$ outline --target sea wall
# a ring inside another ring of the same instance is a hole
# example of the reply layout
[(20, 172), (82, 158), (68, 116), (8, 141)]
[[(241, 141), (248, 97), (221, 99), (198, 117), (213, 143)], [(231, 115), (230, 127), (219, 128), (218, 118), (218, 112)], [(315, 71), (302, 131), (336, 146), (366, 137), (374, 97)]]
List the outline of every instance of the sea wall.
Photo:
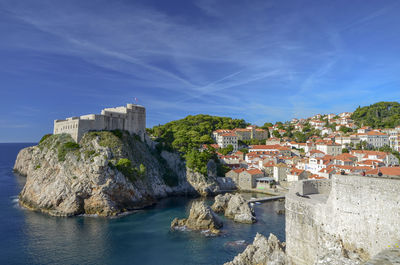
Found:
[(339, 259), (343, 257), (358, 264), (367, 260), (386, 248), (399, 244), (400, 234), (400, 179), (392, 178), (379, 178), (343, 175), (333, 175), (331, 182), (331, 186), (324, 181), (316, 180), (311, 180), (300, 182), (286, 195), (286, 252), (290, 263), (297, 264), (313, 264), (329, 256)]

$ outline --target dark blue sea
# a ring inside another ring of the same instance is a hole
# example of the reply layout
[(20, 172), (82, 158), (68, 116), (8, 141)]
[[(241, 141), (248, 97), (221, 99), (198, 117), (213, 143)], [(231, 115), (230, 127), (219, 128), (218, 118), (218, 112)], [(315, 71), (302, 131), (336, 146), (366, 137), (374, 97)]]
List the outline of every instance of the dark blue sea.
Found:
[(192, 198), (175, 197), (162, 200), (155, 206), (129, 215), (117, 218), (86, 217), (82, 216), (66, 218), (52, 217), (20, 208), (18, 204), (17, 197), (24, 185), (26, 178), (13, 174), (12, 168), (19, 150), (32, 144), (0, 144), (0, 264), (158, 264), (162, 265), (173, 264), (222, 264), (232, 259), (246, 247), (232, 243), (237, 240), (244, 240), (250, 244), (258, 231), (267, 236), (272, 232), (282, 241), (285, 234), (284, 216), (274, 213), (281, 206), (282, 202), (268, 202), (254, 206), (258, 220), (254, 225), (238, 224), (224, 218), (223, 236), (218, 237), (206, 237), (196, 232), (170, 231), (170, 223), (174, 217), (183, 217), (187, 215)]

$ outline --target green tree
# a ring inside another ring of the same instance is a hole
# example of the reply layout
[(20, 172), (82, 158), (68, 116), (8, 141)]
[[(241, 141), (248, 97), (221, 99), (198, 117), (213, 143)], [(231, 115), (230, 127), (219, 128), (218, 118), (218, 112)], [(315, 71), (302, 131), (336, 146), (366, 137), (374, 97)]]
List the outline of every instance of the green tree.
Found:
[(250, 151), (246, 148), (241, 148), (243, 149), (238, 150), (245, 154), (246, 154)]
[(268, 128), (273, 126), (273, 124), (269, 122), (268, 122), (264, 123), (264, 124), (261, 128), (266, 130), (270, 129)]
[(184, 155), (190, 150), (194, 148), (199, 148), (201, 144), (209, 144), (213, 142), (211, 136), (213, 131), (219, 129), (225, 129), (244, 128), (249, 125), (242, 119), (234, 119), (226, 117), (220, 117), (200, 114), (194, 116), (190, 115), (183, 119), (170, 122), (164, 125), (157, 125), (147, 131), (156, 139), (156, 141), (160, 143), (157, 150), (165, 149), (171, 151), (177, 151)]
[(281, 138), (282, 137), (278, 130), (274, 130), (272, 133), (273, 136), (277, 138)]
[(341, 132), (346, 133), (352, 132), (354, 131), (350, 128), (343, 126), (341, 126), (339, 130), (339, 131), (343, 131)]
[(379, 102), (368, 106), (362, 107), (358, 107), (354, 112), (351, 117), (355, 122), (359, 126), (370, 126), (373, 128), (392, 128), (400, 125), (400, 104), (397, 102)]
[(223, 148), (219, 149), (219, 153), (224, 154), (222, 155), (227, 155), (227, 154), (232, 152), (234, 148), (233, 147), (232, 145), (229, 145), (225, 148)]

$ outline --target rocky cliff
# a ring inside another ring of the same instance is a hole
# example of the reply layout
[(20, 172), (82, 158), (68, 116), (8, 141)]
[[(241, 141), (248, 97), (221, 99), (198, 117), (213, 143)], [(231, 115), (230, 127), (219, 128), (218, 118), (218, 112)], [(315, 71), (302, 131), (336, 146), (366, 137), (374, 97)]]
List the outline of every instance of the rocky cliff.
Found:
[(104, 131), (86, 133), (79, 144), (74, 143), (71, 137), (65, 134), (53, 135), (44, 138), (38, 145), (21, 150), (17, 157), (14, 168), (16, 172), (27, 177), (26, 184), (19, 196), (20, 204), (30, 209), (41, 211), (56, 216), (68, 216), (82, 214), (96, 214), (105, 216), (114, 215), (126, 211), (144, 207), (155, 203), (157, 199), (174, 194), (204, 194), (203, 189), (197, 188), (212, 186), (216, 183), (204, 183), (200, 177), (190, 182), (186, 178), (191, 178), (191, 174), (186, 175), (186, 168), (181, 160), (177, 160), (175, 154), (165, 152), (161, 155), (154, 151), (145, 143), (138, 138), (123, 132), (114, 132)]

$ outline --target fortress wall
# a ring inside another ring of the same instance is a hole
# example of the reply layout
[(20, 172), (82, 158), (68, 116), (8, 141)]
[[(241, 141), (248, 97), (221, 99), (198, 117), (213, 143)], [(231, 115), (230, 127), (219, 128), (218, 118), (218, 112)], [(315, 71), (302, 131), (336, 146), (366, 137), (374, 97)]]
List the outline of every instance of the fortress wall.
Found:
[(53, 134), (57, 134), (66, 133), (71, 135), (71, 136), (74, 140), (78, 139), (78, 135), (79, 119), (69, 119), (65, 120), (56, 120), (54, 121)]
[(331, 190), (331, 180), (327, 179), (328, 180), (305, 180), (301, 182), (299, 182), (300, 186), (296, 192), (298, 192), (302, 195), (321, 194), (329, 194)]
[(333, 234), (338, 234), (345, 244), (350, 244), (356, 248), (365, 250), (372, 257), (390, 245), (400, 244), (400, 179), (379, 178), (358, 176), (340, 175), (334, 175), (332, 181), (332, 191), (326, 208), (326, 212), (331, 214), (326, 221), (326, 232)]
[(309, 203), (308, 199), (299, 197), (293, 194), (287, 194), (285, 202), (286, 238), (286, 252), (289, 261), (297, 265), (307, 265), (314, 264), (316, 260), (318, 247), (318, 238), (319, 224), (316, 218), (316, 209), (315, 205)]
[[(325, 196), (319, 194), (309, 195), (310, 199), (295, 195), (304, 187), (300, 182), (286, 196), (286, 251), (289, 260), (294, 264), (306, 265), (315, 263), (320, 255), (324, 255), (334, 248), (341, 249), (355, 253), (364, 260), (375, 255), (386, 248), (400, 243), (400, 179), (378, 178), (343, 175), (333, 175), (332, 180), (332, 187), (327, 200), (321, 199)], [(305, 188), (314, 192), (314, 186), (306, 181)], [(320, 189), (327, 191), (327, 187)], [(321, 180), (313, 180), (317, 182)]]

